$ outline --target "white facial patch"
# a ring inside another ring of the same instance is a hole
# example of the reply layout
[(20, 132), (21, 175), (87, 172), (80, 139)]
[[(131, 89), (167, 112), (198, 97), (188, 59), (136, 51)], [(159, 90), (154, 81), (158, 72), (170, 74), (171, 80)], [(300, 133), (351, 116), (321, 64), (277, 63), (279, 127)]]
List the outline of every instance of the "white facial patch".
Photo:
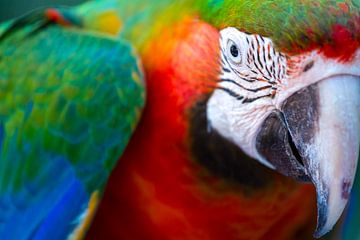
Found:
[(221, 31), (220, 43), (222, 71), (218, 87), (214, 92), (208, 103), (208, 109), (207, 113), (209, 121), (213, 127), (225, 137), (229, 139), (241, 147), (244, 152), (250, 156), (257, 159), (269, 167), (274, 167), (259, 155), (254, 147), (258, 129), (264, 120), (274, 108), (273, 100), (277, 92), (278, 86), (285, 77), (286, 73), (286, 59), (284, 55), (275, 51), (271, 40), (257, 35), (252, 35), (241, 32), (233, 28), (227, 28)]
[(241, 32), (233, 28), (227, 28), (221, 31), (220, 45), (221, 53), (222, 72), (220, 80), (220, 84), (223, 88), (231, 90), (232, 87), (237, 86), (236, 92), (238, 99), (245, 103), (253, 102), (263, 98), (274, 98), (277, 90), (277, 86), (286, 75), (286, 59), (284, 55), (275, 51), (272, 41), (259, 35), (252, 35)]
[[(245, 153), (271, 168), (275, 167), (261, 156), (256, 149), (256, 137), (265, 118), (275, 109), (280, 109), (285, 99), (297, 91), (303, 88), (328, 77), (339, 74), (352, 74), (359, 70), (355, 63), (343, 64), (333, 59), (329, 59), (315, 51), (300, 55), (289, 57), (275, 50), (271, 39), (257, 35), (253, 35), (242, 32), (230, 27), (223, 29), (220, 33), (220, 42), (222, 71), (220, 75), (218, 85), (207, 103), (207, 117), (210, 126), (242, 149)], [(360, 50), (354, 61), (359, 62)]]

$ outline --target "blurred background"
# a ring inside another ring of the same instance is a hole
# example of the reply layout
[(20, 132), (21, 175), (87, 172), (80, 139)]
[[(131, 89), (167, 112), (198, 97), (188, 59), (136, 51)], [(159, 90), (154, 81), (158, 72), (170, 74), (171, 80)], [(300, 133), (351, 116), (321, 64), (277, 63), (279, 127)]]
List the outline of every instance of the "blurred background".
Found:
[(82, 2), (84, 2), (84, 0), (0, 0), (0, 22), (7, 20), (14, 17), (19, 16), (35, 8), (41, 7), (44, 6), (49, 6), (64, 5), (69, 6), (76, 5)]

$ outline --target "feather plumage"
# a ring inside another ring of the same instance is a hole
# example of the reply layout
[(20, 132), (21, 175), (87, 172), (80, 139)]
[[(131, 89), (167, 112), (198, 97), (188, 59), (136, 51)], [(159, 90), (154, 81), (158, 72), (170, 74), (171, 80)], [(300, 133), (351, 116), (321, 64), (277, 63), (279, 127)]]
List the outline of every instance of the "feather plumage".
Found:
[(142, 74), (133, 50), (126, 42), (113, 39), (107, 36), (87, 34), (78, 28), (63, 28), (44, 16), (44, 11), (39, 11), (23, 17), (14, 22), (2, 33), (0, 43), (1, 54), (0, 65), (0, 110), (0, 239), (47, 239), (64, 239), (77, 226), (79, 217), (86, 209), (91, 195), (97, 191), (101, 193), (108, 177), (118, 158), (122, 153), (139, 118), (144, 101)]

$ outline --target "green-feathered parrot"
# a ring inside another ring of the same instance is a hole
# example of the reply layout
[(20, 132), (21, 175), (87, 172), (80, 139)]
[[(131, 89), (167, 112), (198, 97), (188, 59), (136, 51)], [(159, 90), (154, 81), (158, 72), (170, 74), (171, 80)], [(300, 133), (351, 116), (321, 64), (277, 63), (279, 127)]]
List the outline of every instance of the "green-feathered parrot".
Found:
[(87, 232), (87, 239), (307, 239), (323, 236), (331, 230), (342, 214), (348, 200), (352, 198), (342, 229), (332, 232), (336, 238), (353, 239), (360, 236), (357, 225), (360, 209), (355, 203), (359, 197), (359, 179), (351, 196), (351, 190), (355, 177), (360, 141), (360, 3), (356, 1), (300, 1), (190, 0), (176, 1), (135, 0), (129, 1), (104, 0), (92, 1), (75, 8), (52, 8), (36, 11), (2, 25), (0, 29), (0, 227), (0, 239), (82, 239)]

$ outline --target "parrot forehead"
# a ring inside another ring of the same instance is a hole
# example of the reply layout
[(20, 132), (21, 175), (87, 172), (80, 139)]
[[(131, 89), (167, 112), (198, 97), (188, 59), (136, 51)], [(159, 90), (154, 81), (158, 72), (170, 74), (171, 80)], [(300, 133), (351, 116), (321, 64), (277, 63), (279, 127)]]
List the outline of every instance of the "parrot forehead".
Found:
[(204, 11), (203, 15), (207, 20), (220, 29), (232, 26), (242, 31), (260, 35), (268, 37), (272, 39), (276, 48), (280, 51), (289, 55), (296, 55), (318, 49), (323, 52), (325, 56), (346, 61), (351, 60), (360, 44), (360, 6), (353, 1), (300, 1), (257, 1), (253, 2), (236, 0), (234, 1), (210, 1)]

